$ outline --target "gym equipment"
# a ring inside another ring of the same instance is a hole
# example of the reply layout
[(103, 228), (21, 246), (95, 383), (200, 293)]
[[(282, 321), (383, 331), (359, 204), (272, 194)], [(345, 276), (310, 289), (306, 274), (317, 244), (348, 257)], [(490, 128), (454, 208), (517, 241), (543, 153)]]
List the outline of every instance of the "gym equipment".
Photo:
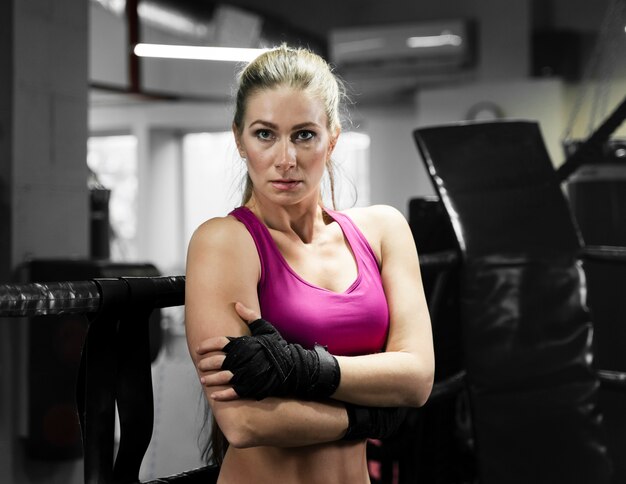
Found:
[[(480, 482), (486, 484), (573, 482), (595, 484), (608, 483), (611, 475), (611, 463), (607, 450), (607, 441), (598, 406), (598, 390), (601, 378), (593, 364), (593, 325), (585, 300), (586, 287), (581, 258), (584, 252), (581, 238), (544, 144), (538, 125), (530, 121), (460, 122), (414, 130), (414, 138), (454, 230), (462, 256), (459, 291), (462, 341)], [(594, 249), (605, 257), (626, 262), (626, 251), (605, 251)]]

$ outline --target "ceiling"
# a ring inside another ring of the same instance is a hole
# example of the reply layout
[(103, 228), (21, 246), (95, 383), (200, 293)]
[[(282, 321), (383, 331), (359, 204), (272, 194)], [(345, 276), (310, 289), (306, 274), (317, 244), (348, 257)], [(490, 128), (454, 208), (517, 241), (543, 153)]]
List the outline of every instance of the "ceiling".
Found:
[[(476, 21), (483, 36), (486, 29), (491, 37), (499, 40), (501, 32), (510, 32), (516, 30), (517, 51), (512, 51), (506, 45), (494, 47), (503, 51), (501, 55), (512, 56), (510, 52), (519, 52), (519, 45), (530, 44), (532, 31), (572, 31), (585, 35), (586, 49), (580, 53), (580, 59), (586, 59), (594, 44), (609, 8), (618, 3), (626, 8), (626, 0), (526, 0), (522, 9), (514, 9), (514, 14), (509, 13), (501, 0), (392, 0), (378, 1), (356, 0), (321, 0), (308, 4), (300, 3), (289, 0), (274, 0), (262, 2), (255, 0), (148, 0), (176, 10), (184, 10), (187, 15), (199, 21), (216, 24), (220, 5), (225, 5), (238, 8), (257, 15), (261, 20), (264, 41), (271, 44), (282, 42), (306, 45), (319, 52), (327, 51), (330, 35), (335, 29), (417, 23), (435, 20), (466, 19)], [(231, 38), (241, 39), (240, 30), (228, 28)], [(483, 42), (480, 48), (492, 48)], [(519, 12), (524, 13), (523, 18), (516, 17)], [(385, 77), (384, 82), (389, 84)]]
[[(326, 37), (332, 29), (347, 27), (414, 22), (428, 20), (454, 18), (472, 18), (488, 2), (501, 2), (501, 0), (393, 0), (377, 1), (355, 0), (317, 0), (309, 4), (300, 3), (289, 0), (274, 0), (262, 2), (255, 0), (226, 0), (219, 2), (208, 0), (160, 0), (178, 5), (185, 5), (197, 11), (212, 11), (217, 3), (234, 6), (259, 14), (269, 21), (279, 22), (298, 30), (320, 37)], [(528, 0), (533, 17), (532, 24), (544, 29), (570, 29), (585, 32), (598, 30), (605, 12), (610, 2), (623, 2), (623, 0)]]

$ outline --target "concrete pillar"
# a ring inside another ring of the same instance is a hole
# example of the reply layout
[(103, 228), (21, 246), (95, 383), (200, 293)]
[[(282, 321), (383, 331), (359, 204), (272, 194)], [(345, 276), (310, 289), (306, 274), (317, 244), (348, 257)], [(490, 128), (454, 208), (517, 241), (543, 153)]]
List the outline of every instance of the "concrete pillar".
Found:
[[(88, 201), (86, 155), (88, 88), (88, 2), (84, 0), (2, 0), (0, 7), (0, 283), (10, 282), (17, 266), (30, 258), (74, 257), (83, 258), (88, 256)], [(23, 321), (16, 319), (0, 319), (0, 475), (3, 481), (21, 484), (40, 482), (53, 483), (82, 482), (80, 461), (52, 462), (32, 462), (24, 455), (17, 425), (23, 411), (16, 403), (16, 395), (22, 386), (20, 357), (26, 349), (19, 346), (18, 327)]]
[(85, 257), (88, 253), (88, 203), (86, 155), (88, 70), (87, 48), (88, 44), (87, 3), (83, 0), (57, 0), (53, 2), (42, 0), (14, 0), (14, 56), (13, 77), (14, 89), (12, 134), (14, 142), (12, 162), (13, 168), (13, 192), (12, 261), (13, 267), (29, 257)]

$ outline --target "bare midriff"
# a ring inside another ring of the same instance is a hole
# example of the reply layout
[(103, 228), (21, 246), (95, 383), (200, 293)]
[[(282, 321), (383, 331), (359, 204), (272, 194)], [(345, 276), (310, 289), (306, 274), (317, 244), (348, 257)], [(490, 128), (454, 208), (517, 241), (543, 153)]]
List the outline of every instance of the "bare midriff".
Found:
[(240, 484), (244, 483), (267, 484), (370, 484), (367, 466), (365, 441), (358, 442), (337, 442), (296, 448), (258, 447), (243, 449), (229, 448), (222, 464), (218, 484)]

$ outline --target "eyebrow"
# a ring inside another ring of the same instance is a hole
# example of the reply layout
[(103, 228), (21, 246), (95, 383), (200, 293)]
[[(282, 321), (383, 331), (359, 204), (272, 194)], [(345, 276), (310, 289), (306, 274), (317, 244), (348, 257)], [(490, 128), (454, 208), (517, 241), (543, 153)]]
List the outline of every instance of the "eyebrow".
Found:
[[(277, 125), (271, 122), (262, 120), (258, 119), (249, 124), (249, 128), (257, 124), (262, 124), (260, 125), (266, 126), (272, 129), (277, 129), (278, 127)], [(292, 130), (296, 130), (308, 127), (319, 127), (318, 123), (312, 122), (306, 122), (297, 124), (291, 127)]]

